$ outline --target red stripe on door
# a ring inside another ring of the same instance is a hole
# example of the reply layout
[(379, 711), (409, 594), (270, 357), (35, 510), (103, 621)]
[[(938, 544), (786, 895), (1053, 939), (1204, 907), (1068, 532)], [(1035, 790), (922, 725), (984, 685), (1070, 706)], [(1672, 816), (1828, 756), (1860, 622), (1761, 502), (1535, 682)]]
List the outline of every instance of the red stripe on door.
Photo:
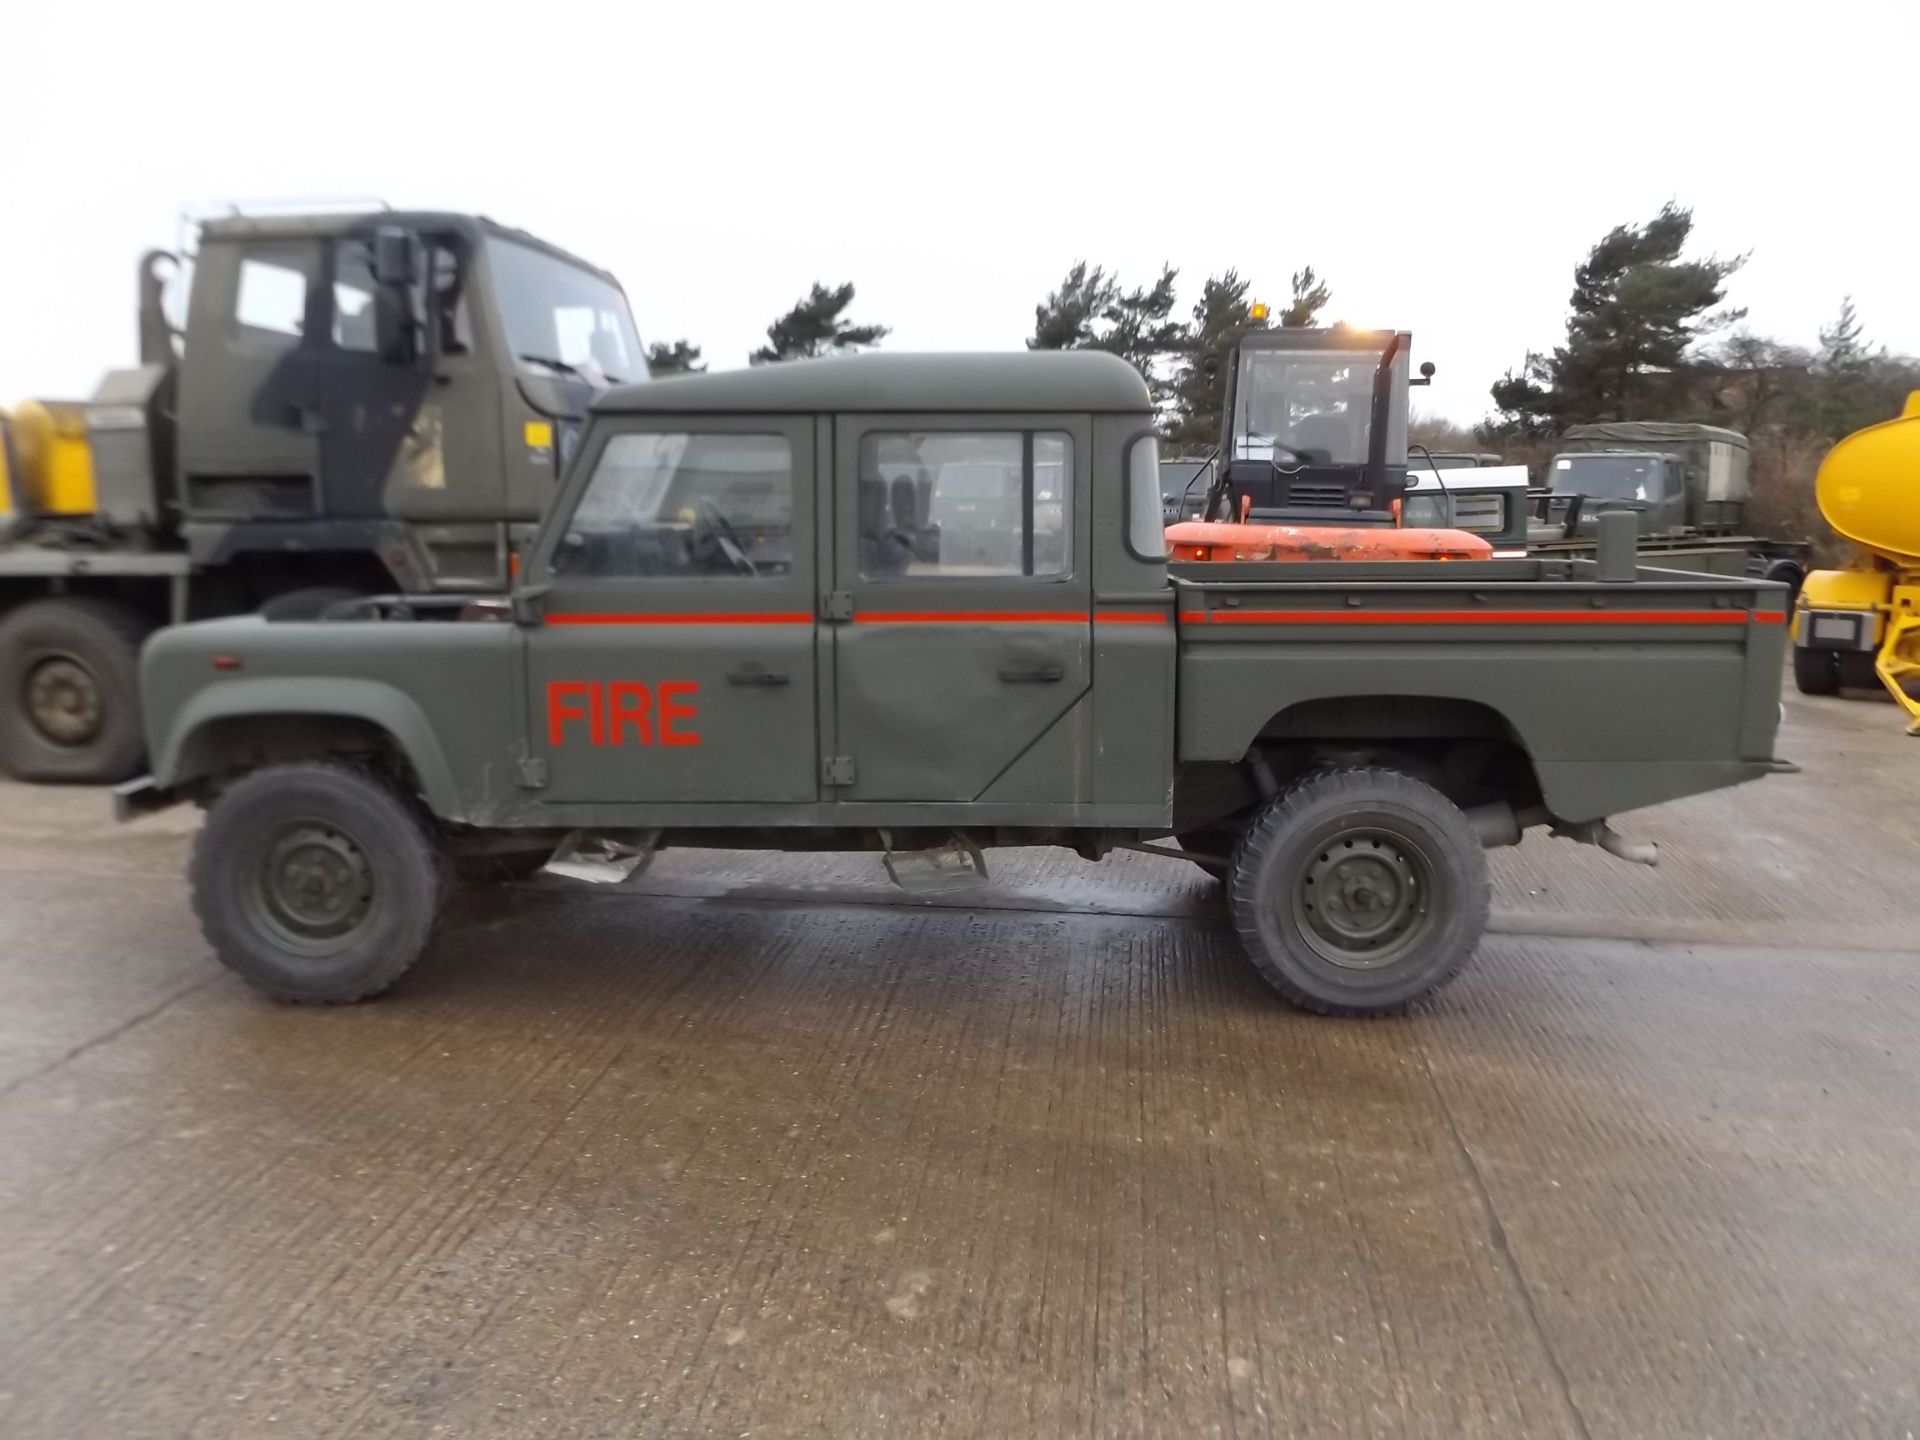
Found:
[(855, 611), (854, 623), (953, 624), (1038, 623), (1088, 623), (1090, 616), (1087, 610), (1046, 611), (986, 610), (891, 610), (887, 611)]
[(745, 624), (812, 624), (814, 618), (809, 612), (586, 612), (551, 614), (545, 618), (546, 625), (722, 625)]

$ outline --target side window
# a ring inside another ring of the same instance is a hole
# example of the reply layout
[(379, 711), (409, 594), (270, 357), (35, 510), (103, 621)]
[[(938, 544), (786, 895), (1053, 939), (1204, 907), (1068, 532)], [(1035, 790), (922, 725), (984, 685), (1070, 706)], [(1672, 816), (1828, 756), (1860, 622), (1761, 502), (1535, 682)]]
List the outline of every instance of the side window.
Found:
[(779, 578), (793, 572), (792, 451), (784, 435), (679, 432), (616, 435), (605, 446), (551, 565), (556, 575), (617, 579), (716, 576)]
[(1165, 522), (1159, 482), (1159, 467), (1156, 436), (1150, 431), (1135, 436), (1129, 443), (1126, 455), (1127, 547), (1135, 557), (1144, 560), (1164, 559), (1166, 555)]
[(1053, 431), (871, 432), (861, 438), (858, 475), (859, 567), (862, 578), (949, 576), (998, 577), (1061, 577), (1072, 573), (1072, 437)]
[(241, 258), (234, 317), (234, 337), (253, 348), (285, 349), (298, 344), (304, 331), (313, 253), (305, 246), (265, 246), (252, 250)]
[(374, 307), (375, 287), (371, 272), (370, 247), (365, 241), (349, 240), (340, 242), (335, 252), (332, 335), (334, 344), (341, 349), (369, 354), (377, 353)]
[[(466, 354), (471, 348), (471, 324), (464, 291), (465, 268), (447, 241), (428, 238), (423, 242), (423, 264), (412, 288), (415, 314), (427, 316), (440, 355)], [(375, 293), (370, 242), (358, 238), (338, 242), (334, 262), (332, 336), (335, 346), (355, 353), (378, 354), (378, 343), (374, 312)]]

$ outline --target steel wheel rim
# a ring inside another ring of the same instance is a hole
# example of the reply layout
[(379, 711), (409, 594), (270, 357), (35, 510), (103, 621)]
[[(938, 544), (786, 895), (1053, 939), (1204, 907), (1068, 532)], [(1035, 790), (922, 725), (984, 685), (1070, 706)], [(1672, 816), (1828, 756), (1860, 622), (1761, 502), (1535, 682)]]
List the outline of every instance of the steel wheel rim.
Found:
[(40, 659), (28, 668), (23, 688), (24, 711), (36, 731), (48, 742), (64, 748), (80, 748), (96, 737), (101, 729), (104, 709), (98, 680), (88, 668), (72, 655), (56, 654)]
[(1428, 854), (1406, 836), (1375, 826), (1345, 829), (1320, 842), (1299, 869), (1292, 886), (1291, 905), (1298, 931), (1319, 958), (1344, 970), (1371, 971), (1390, 967), (1417, 952), (1434, 928), (1435, 869)]
[(323, 821), (301, 820), (282, 823), (264, 841), (251, 871), (246, 900), (254, 919), (288, 949), (310, 956), (328, 956), (345, 948), (364, 925), (373, 908), (376, 889), (371, 862), (357, 841), (340, 827)]

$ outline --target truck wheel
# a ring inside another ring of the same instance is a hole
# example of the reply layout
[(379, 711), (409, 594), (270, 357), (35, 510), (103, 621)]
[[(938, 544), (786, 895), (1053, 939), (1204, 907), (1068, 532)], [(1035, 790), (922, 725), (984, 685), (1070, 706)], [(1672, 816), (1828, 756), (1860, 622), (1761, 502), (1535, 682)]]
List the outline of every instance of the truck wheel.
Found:
[(1813, 696), (1831, 696), (1839, 693), (1840, 681), (1837, 652), (1796, 645), (1793, 650), (1793, 670), (1796, 687), (1802, 694)]
[(313, 1003), (349, 1003), (388, 989), (413, 964), (429, 942), (446, 888), (446, 865), (425, 818), (411, 802), (363, 771), (336, 763), (283, 764), (254, 772), (230, 788), (212, 805), (197, 840), (190, 868), (193, 904), (206, 938), (223, 964), (275, 999)]
[(1390, 1012), (1438, 988), (1465, 966), (1485, 927), (1489, 905), (1487, 868), (1482, 845), (1461, 811), (1431, 786), (1400, 772), (1379, 767), (1316, 771), (1297, 780), (1267, 805), (1241, 839), (1228, 880), (1230, 913), (1252, 960), (1270, 985), (1295, 1005), (1325, 1015), (1357, 1015)]
[(22, 780), (112, 784), (137, 774), (144, 752), (138, 669), (140, 647), (154, 625), (136, 610), (109, 600), (80, 596), (40, 600), (19, 607), (0, 621), (0, 769)]
[(364, 592), (346, 587), (317, 586), (296, 589), (274, 596), (261, 605), (258, 613), (269, 622), (293, 622), (317, 620), (333, 605), (362, 598)]
[(1840, 687), (1870, 691), (1890, 700), (1875, 668), (1876, 653), (1871, 651), (1834, 652), (1837, 683)]

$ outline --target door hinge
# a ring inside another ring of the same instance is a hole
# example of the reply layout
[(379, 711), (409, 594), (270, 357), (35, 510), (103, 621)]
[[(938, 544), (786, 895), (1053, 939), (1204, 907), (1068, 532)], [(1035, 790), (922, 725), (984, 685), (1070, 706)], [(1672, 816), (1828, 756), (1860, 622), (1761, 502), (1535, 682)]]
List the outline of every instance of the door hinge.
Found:
[(852, 620), (854, 612), (852, 593), (845, 591), (833, 591), (822, 596), (821, 605), (821, 618), (827, 621), (844, 622)]
[(534, 789), (543, 788), (548, 784), (548, 763), (542, 758), (523, 758), (518, 763), (519, 783), (522, 788)]
[(851, 786), (855, 783), (856, 775), (855, 763), (852, 757), (846, 756), (827, 757), (823, 762), (822, 771), (823, 784), (830, 787), (842, 787)]

